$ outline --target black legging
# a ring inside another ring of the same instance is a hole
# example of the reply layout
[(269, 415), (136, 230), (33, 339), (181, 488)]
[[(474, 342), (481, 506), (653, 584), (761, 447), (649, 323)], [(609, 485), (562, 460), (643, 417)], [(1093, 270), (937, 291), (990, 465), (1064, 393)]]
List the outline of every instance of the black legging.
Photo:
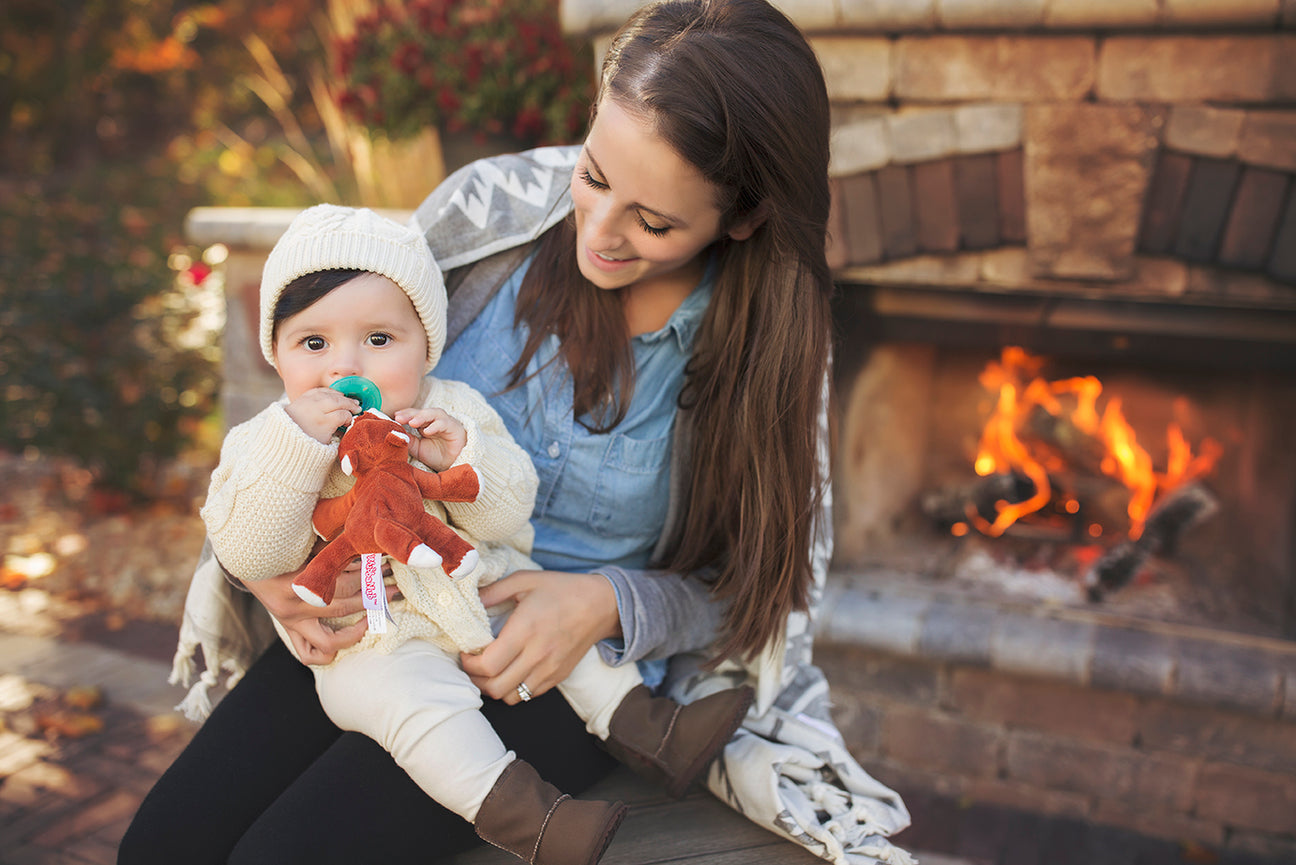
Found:
[[(429, 799), (374, 741), (357, 733), (343, 733), (327, 719), (315, 694), (312, 674), (276, 642), (223, 700), (143, 801), (119, 848), (118, 865), (230, 863), (234, 865), (355, 865), (362, 862), (429, 863), (482, 843), (468, 822)], [(578, 795), (616, 766), (556, 690), (516, 707), (487, 699), (482, 710), (506, 744), (562, 791)]]

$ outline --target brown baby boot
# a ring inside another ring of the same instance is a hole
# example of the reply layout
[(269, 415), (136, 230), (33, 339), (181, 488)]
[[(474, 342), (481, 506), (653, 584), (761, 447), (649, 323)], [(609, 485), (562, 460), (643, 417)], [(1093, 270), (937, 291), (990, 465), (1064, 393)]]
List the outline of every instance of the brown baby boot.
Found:
[(478, 811), (474, 826), (479, 837), (491, 844), (513, 854), (531, 865), (596, 865), (628, 810), (621, 802), (573, 799), (542, 779), (531, 765), (519, 759), (507, 766), (486, 797)]
[(741, 723), (754, 698), (754, 689), (746, 686), (722, 691), (684, 705), (664, 697), (653, 697), (647, 686), (639, 685), (626, 696), (615, 711), (609, 725), (608, 749), (616, 758), (650, 779), (665, 785), (671, 796), (679, 798), (725, 746)]

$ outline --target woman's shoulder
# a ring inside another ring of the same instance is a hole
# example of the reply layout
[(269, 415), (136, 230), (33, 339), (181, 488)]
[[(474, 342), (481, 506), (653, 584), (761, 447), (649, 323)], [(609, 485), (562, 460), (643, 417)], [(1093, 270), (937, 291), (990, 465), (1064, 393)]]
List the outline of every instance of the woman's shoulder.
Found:
[(421, 203), (410, 219), (411, 225), (424, 234), (442, 270), (448, 270), (531, 241), (565, 216), (570, 208), (568, 179), (580, 149), (577, 145), (538, 148), (520, 153), (499, 155), (477, 160), (454, 172)]

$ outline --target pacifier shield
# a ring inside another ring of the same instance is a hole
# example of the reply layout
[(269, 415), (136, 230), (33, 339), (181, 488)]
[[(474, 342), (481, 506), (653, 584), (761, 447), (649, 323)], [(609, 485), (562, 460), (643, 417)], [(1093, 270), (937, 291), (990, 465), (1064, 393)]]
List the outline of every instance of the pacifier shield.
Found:
[(346, 376), (332, 383), (330, 388), (360, 402), (362, 413), (371, 409), (381, 410), (382, 400), (380, 390), (374, 382), (362, 376)]

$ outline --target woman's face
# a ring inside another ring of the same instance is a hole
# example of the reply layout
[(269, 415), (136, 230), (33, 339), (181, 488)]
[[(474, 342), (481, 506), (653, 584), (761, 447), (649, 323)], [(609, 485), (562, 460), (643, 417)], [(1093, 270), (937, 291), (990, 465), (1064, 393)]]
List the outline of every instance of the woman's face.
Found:
[(700, 276), (702, 251), (720, 236), (721, 212), (716, 206), (716, 190), (701, 173), (661, 139), (646, 121), (625, 111), (614, 99), (603, 99), (575, 167), (571, 186), (575, 217), (578, 261), (582, 274), (600, 289), (617, 289), (648, 281), (677, 279), (696, 281)]
[(359, 375), (374, 381), (382, 396), (382, 410), (389, 415), (415, 404), (427, 362), (427, 333), (407, 294), (392, 280), (374, 273), (364, 273), (335, 288), (308, 307), (282, 321), (277, 328), (274, 344), (275, 360), (289, 400), (294, 400), (310, 389), (328, 386), (344, 376)]

